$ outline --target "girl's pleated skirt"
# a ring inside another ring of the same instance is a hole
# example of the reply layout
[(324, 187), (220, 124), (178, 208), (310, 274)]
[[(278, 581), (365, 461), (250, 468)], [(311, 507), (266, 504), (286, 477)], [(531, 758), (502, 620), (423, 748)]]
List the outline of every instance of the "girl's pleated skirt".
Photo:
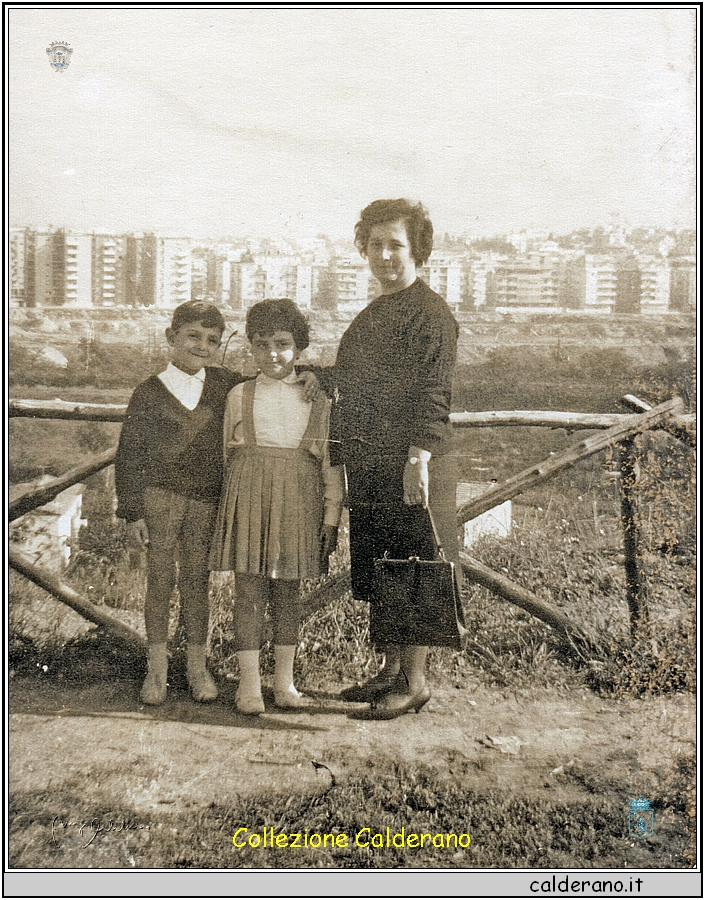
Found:
[(211, 555), (211, 568), (286, 580), (297, 580), (316, 577), (320, 574), (319, 533), (323, 517), (323, 483), (320, 460), (305, 450), (255, 446), (235, 447), (225, 478)]

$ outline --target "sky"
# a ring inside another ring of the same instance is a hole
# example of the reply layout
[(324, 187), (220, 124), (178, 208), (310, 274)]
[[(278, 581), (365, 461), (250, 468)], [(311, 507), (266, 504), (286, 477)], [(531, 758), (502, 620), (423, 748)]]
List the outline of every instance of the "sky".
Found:
[[(404, 196), (427, 205), (437, 233), (489, 235), (527, 227), (558, 232), (610, 223), (677, 228), (695, 227), (696, 143), (695, 7), (612, 7), (587, 9), (551, 7), (199, 8), (8, 7), (7, 11), (8, 172), (10, 225), (114, 232), (148, 230), (196, 238), (235, 236), (309, 238), (321, 232), (337, 239), (350, 238), (360, 210), (374, 198)], [(67, 41), (73, 50), (68, 71), (53, 72), (45, 49), (54, 41)]]

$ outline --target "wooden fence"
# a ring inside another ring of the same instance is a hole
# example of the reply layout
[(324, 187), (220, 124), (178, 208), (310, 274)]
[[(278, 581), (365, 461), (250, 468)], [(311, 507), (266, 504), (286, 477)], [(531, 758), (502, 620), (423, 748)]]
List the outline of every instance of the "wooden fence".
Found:
[[(579, 440), (564, 451), (524, 470), (458, 508), (458, 524), (463, 523), (543, 482), (580, 461), (610, 447), (619, 446), (627, 597), (633, 636), (647, 617), (646, 585), (639, 562), (642, 550), (640, 532), (635, 500), (637, 453), (634, 439), (640, 433), (657, 428), (664, 429), (693, 448), (696, 444), (695, 416), (684, 414), (683, 400), (676, 398), (653, 408), (630, 394), (621, 399), (631, 414), (592, 414), (550, 411), (500, 411), (452, 413), (451, 418), (456, 429), (487, 427), (544, 427), (569, 431), (590, 430), (598, 433)], [(504, 599), (524, 609), (554, 628), (566, 644), (582, 653), (599, 650), (600, 638), (588, 634), (551, 605), (466, 554), (460, 553), (463, 572), (469, 581), (483, 585)], [(107, 629), (120, 639), (143, 645), (142, 636), (50, 574), (36, 566), (19, 551), (10, 548), (9, 559), (10, 566), (92, 622)], [(62, 401), (12, 400), (9, 407), (9, 416), (72, 421), (120, 422), (124, 417), (126, 405), (87, 404)], [(9, 520), (14, 520), (37, 507), (50, 502), (62, 491), (112, 464), (116, 450), (112, 449), (90, 459), (49, 482), (35, 482), (9, 504)], [(343, 573), (324, 582), (317, 590), (315, 604), (319, 607), (349, 587), (349, 573)]]

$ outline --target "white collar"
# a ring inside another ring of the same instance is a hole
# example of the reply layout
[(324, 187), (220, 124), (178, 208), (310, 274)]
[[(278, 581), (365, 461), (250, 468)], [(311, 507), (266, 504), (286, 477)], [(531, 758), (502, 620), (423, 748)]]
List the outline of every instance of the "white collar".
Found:
[(177, 367), (171, 362), (169, 362), (167, 368), (163, 374), (167, 376), (169, 380), (177, 382), (181, 381), (183, 383), (191, 383), (195, 380), (202, 383), (205, 381), (206, 371), (204, 367), (194, 374), (187, 373)]
[(203, 391), (206, 374), (205, 367), (192, 375), (181, 370), (170, 362), (165, 371), (161, 373), (158, 377), (170, 393), (191, 412), (195, 409), (199, 402)]
[(295, 385), (299, 384), (299, 377), (295, 370), (283, 379), (274, 379), (262, 373), (258, 373), (257, 380), (266, 385), (282, 384)]

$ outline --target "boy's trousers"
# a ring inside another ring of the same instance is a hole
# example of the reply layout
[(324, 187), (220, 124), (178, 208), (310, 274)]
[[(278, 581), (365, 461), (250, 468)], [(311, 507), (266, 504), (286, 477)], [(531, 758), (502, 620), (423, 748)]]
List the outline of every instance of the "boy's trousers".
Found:
[(218, 504), (200, 501), (158, 488), (148, 487), (144, 495), (144, 516), (150, 536), (147, 551), (147, 594), (145, 604), (145, 621), (148, 643), (163, 643), (168, 641), (170, 599), (176, 583), (176, 549), (178, 545), (179, 576), (178, 583), (181, 599), (182, 615), (189, 645), (206, 644), (208, 634), (209, 610), (209, 555)]

